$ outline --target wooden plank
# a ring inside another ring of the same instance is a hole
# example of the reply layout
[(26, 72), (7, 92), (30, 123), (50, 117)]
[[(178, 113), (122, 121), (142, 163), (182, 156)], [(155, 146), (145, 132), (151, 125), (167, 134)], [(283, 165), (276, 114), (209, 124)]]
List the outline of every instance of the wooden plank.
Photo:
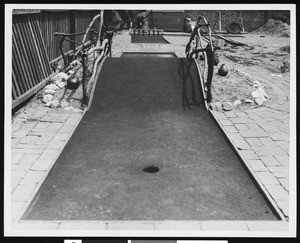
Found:
[(22, 92), (26, 92), (30, 87), (28, 83), (27, 82), (27, 73), (22, 62), (21, 56), (18, 45), (19, 45), (20, 39), (18, 42), (17, 40), (18, 36), (13, 35), (12, 38), (13, 36), (14, 49), (13, 47), (14, 55), (14, 61), (16, 64), (15, 68), (16, 67), (18, 69), (19, 73), (18, 79), (18, 83), (21, 84), (23, 88)]
[(27, 29), (27, 23), (25, 20), (25, 18), (24, 17), (22, 22), (20, 22), (20, 30), (22, 34), (23, 32), (24, 38), (24, 42), (26, 46), (26, 51), (28, 58), (30, 61), (31, 69), (33, 73), (33, 81), (34, 83), (38, 82), (35, 80), (39, 80), (41, 73), (40, 75), (40, 71), (37, 65), (36, 66), (36, 61), (37, 59), (34, 51), (32, 45), (32, 39)]
[[(24, 39), (21, 40), (19, 44), (21, 48), (20, 47), (22, 54), (22, 62), (24, 62), (25, 67), (29, 75), (29, 78), (30, 88), (34, 86), (34, 83), (31, 82), (35, 81), (31, 79), (34, 79), (34, 74), (33, 74), (31, 66), (33, 65), (31, 61), (30, 61), (26, 52), (26, 49)], [(18, 24), (14, 24), (16, 25), (13, 25), (13, 32), (16, 36), (20, 36), (21, 34), (19, 29), (19, 25)]]
[(20, 88), (19, 88), (16, 77), (15, 72), (14, 68), (13, 70), (12, 68), (12, 84), (15, 88), (16, 92), (16, 97), (20, 96), (21, 94)]
[(225, 40), (225, 42), (235, 46), (247, 46), (247, 44), (233, 40), (234, 39), (227, 38), (221, 35), (216, 35), (217, 38)]

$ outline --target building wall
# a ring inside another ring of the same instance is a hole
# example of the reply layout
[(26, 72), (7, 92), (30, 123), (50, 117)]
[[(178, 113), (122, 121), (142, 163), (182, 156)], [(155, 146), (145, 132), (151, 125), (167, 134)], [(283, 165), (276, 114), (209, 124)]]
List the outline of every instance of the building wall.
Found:
[[(268, 11), (246, 10), (241, 11), (231, 10), (227, 10), (225, 11), (221, 11), (221, 30), (226, 30), (228, 25), (233, 22), (241, 24), (241, 20), (240, 13), (241, 13), (243, 19), (244, 29), (249, 32), (258, 28), (265, 24), (267, 21)], [(212, 30), (219, 30), (219, 17), (218, 12), (220, 11), (214, 10), (185, 10), (185, 18), (190, 18), (194, 21), (197, 20), (198, 16), (204, 16), (211, 25)]]

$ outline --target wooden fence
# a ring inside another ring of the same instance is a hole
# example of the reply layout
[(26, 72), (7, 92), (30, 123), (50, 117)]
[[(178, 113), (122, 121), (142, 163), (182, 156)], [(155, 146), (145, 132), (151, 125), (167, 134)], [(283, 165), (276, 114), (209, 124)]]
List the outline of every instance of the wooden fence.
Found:
[[(53, 36), (53, 32), (59, 32), (72, 33), (85, 31), (89, 24), (92, 18), (96, 15), (98, 11), (91, 10), (83, 11), (76, 10), (68, 11), (30, 11), (18, 10), (20, 11), (14, 11), (12, 29), (12, 109), (31, 96), (44, 86), (48, 80), (52, 72), (50, 65), (50, 61), (60, 56), (59, 47), (59, 42), (58, 38)], [(67, 51), (76, 47), (74, 44), (66, 42), (63, 51)], [(83, 36), (77, 36), (74, 40), (80, 43)]]

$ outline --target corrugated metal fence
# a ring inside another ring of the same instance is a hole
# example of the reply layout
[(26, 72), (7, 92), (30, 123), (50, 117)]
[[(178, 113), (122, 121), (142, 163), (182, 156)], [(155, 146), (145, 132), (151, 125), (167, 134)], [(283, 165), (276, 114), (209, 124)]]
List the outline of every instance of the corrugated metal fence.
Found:
[[(21, 14), (13, 14), (12, 35), (12, 108), (14, 108), (43, 87), (52, 71), (49, 62), (54, 59), (60, 56), (58, 38), (53, 36), (53, 32), (59, 32), (72, 33), (85, 31), (91, 20), (98, 12), (93, 10), (87, 11), (81, 11), (77, 10), (67, 11), (43, 11), (31, 13), (23, 10)], [(67, 51), (76, 47), (68, 42), (65, 42), (64, 50)], [(81, 42), (83, 36), (77, 36), (74, 41)]]

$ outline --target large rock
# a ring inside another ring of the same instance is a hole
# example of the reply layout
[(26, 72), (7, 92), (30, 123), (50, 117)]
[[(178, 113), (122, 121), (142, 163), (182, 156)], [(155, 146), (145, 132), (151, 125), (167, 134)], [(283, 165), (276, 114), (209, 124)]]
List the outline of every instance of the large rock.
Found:
[(236, 100), (232, 103), (234, 107), (236, 107), (241, 104), (241, 100), (238, 99)]
[(46, 104), (50, 101), (53, 100), (53, 95), (49, 94), (47, 94), (43, 96), (42, 102)]
[(222, 106), (220, 102), (211, 102), (210, 104), (209, 102), (209, 107), (211, 110), (215, 110), (218, 111), (222, 110)]
[(48, 84), (50, 85), (46, 85), (44, 88), (44, 90), (54, 90), (54, 91), (59, 89), (59, 87), (55, 84)]
[(234, 110), (235, 107), (234, 106), (231, 102), (225, 102), (223, 105), (223, 110), (228, 111)]
[(60, 81), (67, 80), (69, 76), (65, 73), (63, 72), (61, 72), (55, 75), (51, 78), (51, 80), (54, 84), (56, 81)]
[(54, 95), (55, 94), (55, 90), (49, 89), (47, 89), (43, 91), (43, 95), (48, 95), (46, 94)]
[(60, 81), (59, 80), (55, 81), (55, 84), (60, 88), (61, 88), (65, 87), (66, 83), (64, 79), (64, 81)]
[(255, 102), (258, 106), (262, 106), (264, 102), (264, 100), (260, 98), (255, 98)]

